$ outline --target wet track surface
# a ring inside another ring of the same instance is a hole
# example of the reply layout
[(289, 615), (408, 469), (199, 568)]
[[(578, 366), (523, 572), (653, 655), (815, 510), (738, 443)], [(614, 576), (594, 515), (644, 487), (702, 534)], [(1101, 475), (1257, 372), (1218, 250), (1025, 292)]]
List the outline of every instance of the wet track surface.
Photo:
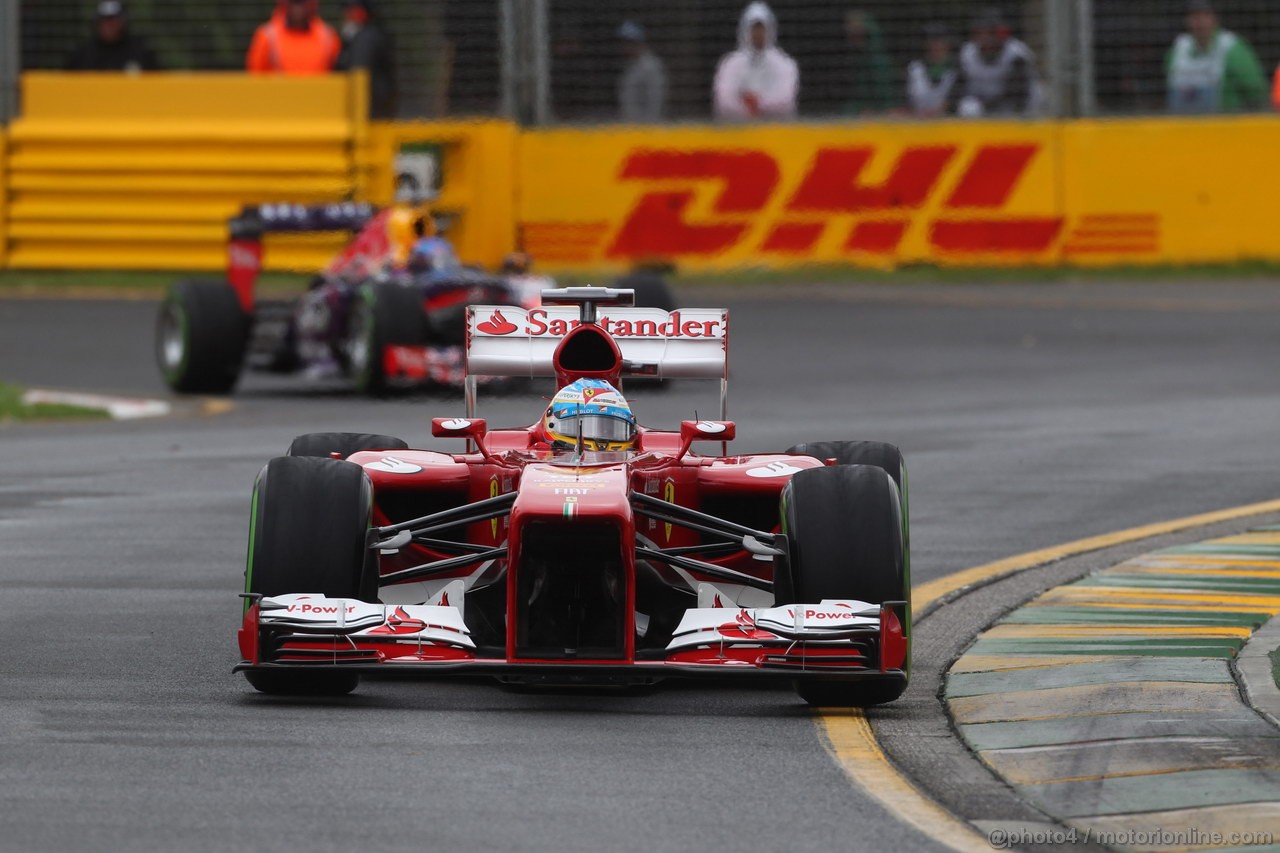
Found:
[[(330, 386), (252, 376), (228, 415), (118, 424), (20, 425), (0, 432), (0, 850), (322, 849), (677, 850), (740, 842), (762, 850), (930, 849), (927, 841), (852, 788), (826, 751), (810, 716), (789, 689), (673, 686), (635, 694), (513, 693), (487, 682), (368, 682), (350, 699), (316, 703), (263, 698), (232, 674), (251, 482), (259, 467), (300, 432), (343, 429), (387, 433), (430, 447), (429, 417), (461, 413), (461, 397), (441, 396), (366, 402)], [(902, 445), (911, 471), (913, 567), (917, 583), (999, 557), (1128, 526), (1275, 497), (1280, 493), (1280, 294), (1264, 284), (802, 290), (785, 298), (770, 290), (689, 291), (682, 301), (731, 308), (731, 417), (739, 423), (738, 451), (773, 450), (804, 440), (875, 437)], [(153, 303), (0, 300), (0, 378), (30, 385), (163, 395), (150, 358)], [(714, 387), (687, 381), (665, 392), (630, 395), (642, 422), (657, 427), (716, 410)], [(537, 397), (508, 397), (480, 404), (494, 423), (530, 422), (541, 408)]]

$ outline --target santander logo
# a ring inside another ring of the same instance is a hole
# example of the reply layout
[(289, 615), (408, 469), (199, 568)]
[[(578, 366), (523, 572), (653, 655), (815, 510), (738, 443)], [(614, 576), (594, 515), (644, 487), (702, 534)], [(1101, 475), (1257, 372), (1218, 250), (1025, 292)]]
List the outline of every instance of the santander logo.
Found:
[(516, 331), (518, 328), (516, 324), (512, 323), (505, 318), (500, 310), (495, 310), (488, 321), (477, 324), (476, 329), (486, 334), (497, 335), (508, 335)]

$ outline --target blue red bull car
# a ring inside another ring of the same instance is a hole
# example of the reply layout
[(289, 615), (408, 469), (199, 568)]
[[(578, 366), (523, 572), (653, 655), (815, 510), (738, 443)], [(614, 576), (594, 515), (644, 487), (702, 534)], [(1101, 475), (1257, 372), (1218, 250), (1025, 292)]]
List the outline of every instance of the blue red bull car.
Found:
[[(809, 442), (777, 453), (728, 455), (738, 427), (723, 417), (729, 320), (725, 310), (636, 308), (631, 291), (602, 288), (547, 290), (536, 308), (490, 304), (466, 309), (467, 408), (456, 417), (434, 419), (432, 435), (459, 440), (453, 451), (412, 449), (396, 436), (319, 432), (297, 437), (287, 455), (267, 462), (254, 486), (238, 669), (263, 693), (341, 694), (354, 690), (362, 675), (477, 676), (530, 685), (645, 685), (672, 678), (790, 680), (808, 703), (862, 706), (891, 701), (905, 689), (910, 672), (910, 578), (906, 467), (897, 447), (878, 441)], [(475, 374), (552, 380), (561, 388), (624, 388), (629, 377), (706, 378), (721, 383), (720, 419), (684, 421), (672, 430), (636, 425), (622, 449), (591, 449), (582, 441), (547, 444), (548, 419), (560, 415), (555, 402), (531, 424), (494, 430), (475, 412)]]
[[(461, 263), (448, 240), (436, 230), (434, 217), (422, 209), (400, 206), (380, 210), (364, 203), (314, 206), (279, 204), (248, 207), (229, 222), (228, 273), (224, 279), (186, 280), (173, 284), (159, 312), (155, 352), (162, 377), (173, 390), (183, 393), (224, 394), (232, 391), (245, 370), (297, 375), (310, 379), (348, 378), (359, 392), (379, 393), (395, 387), (428, 385), (459, 386), (463, 380), (463, 321), (468, 304), (535, 307), (542, 289), (555, 286), (551, 278), (531, 274), (529, 258), (518, 253), (508, 257), (501, 270), (491, 272)], [(263, 237), (268, 234), (349, 231), (355, 237), (298, 298), (283, 300), (261, 299), (255, 291), (263, 260)], [(670, 289), (660, 276), (640, 273), (636, 281), (646, 305), (673, 307)]]

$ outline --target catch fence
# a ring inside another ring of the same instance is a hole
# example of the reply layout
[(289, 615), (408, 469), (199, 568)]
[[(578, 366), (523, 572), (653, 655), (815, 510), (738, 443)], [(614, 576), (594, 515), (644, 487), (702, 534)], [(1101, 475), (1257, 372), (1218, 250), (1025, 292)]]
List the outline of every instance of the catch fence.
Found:
[[(659, 121), (704, 121), (712, 118), (712, 84), (720, 58), (737, 47), (742, 0), (376, 0), (379, 19), (395, 40), (399, 118), (499, 116), (529, 125), (614, 122), (623, 117), (618, 90), (637, 34), (660, 63), (665, 93)], [(1028, 45), (1043, 93), (1031, 115), (1064, 116), (1159, 114), (1170, 109), (1167, 63), (1170, 47), (1189, 24), (1185, 0), (1009, 0), (1001, 4), (963, 0), (773, 0), (780, 46), (795, 59), (801, 72), (797, 114), (806, 121), (908, 116), (908, 66), (927, 57), (929, 34), (947, 40), (953, 56), (974, 36), (975, 24), (997, 18), (1004, 31)], [(147, 41), (166, 70), (241, 69), (253, 31), (271, 12), (275, 0), (126, 0), (133, 32)], [(0, 37), (21, 48), (0, 53), (20, 56), (22, 69), (59, 69), (91, 32), (95, 3), (90, 0), (0, 0)], [(1269, 111), (1272, 76), (1280, 60), (1280, 5), (1271, 0), (1219, 0), (1213, 7), (1220, 26), (1236, 34), (1256, 61), (1246, 96), (1229, 98), (1224, 110)], [(321, 17), (337, 27), (343, 18), (340, 1), (320, 0)], [(1253, 61), (1236, 57), (1230, 62), (1230, 76)], [(13, 91), (12, 74), (5, 74), (6, 101)]]

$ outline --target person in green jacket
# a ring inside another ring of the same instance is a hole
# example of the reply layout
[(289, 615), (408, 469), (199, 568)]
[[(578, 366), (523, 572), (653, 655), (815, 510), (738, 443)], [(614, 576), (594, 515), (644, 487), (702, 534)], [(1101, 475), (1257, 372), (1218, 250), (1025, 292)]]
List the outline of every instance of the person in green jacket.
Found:
[(1178, 36), (1168, 53), (1166, 64), (1169, 112), (1181, 114), (1228, 113), (1260, 109), (1267, 103), (1267, 86), (1261, 65), (1252, 47), (1235, 33), (1221, 28), (1211, 0), (1190, 0), (1187, 7), (1187, 32)]
[(893, 66), (885, 45), (882, 30), (873, 16), (863, 10), (853, 10), (846, 13), (845, 30), (849, 48), (849, 97), (845, 104), (845, 111), (851, 115), (872, 114), (886, 112), (898, 106), (899, 100), (893, 79)]

